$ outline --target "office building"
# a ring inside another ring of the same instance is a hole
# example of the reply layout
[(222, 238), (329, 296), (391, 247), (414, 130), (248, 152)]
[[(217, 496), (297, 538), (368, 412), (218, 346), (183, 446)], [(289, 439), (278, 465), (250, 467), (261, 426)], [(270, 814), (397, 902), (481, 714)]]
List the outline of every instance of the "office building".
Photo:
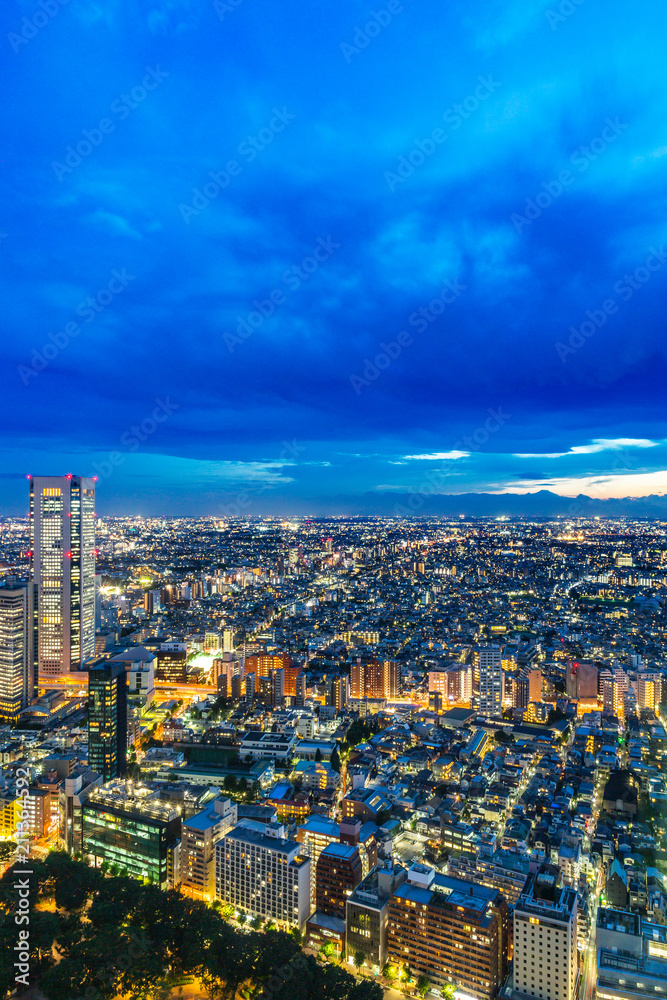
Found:
[(16, 722), (22, 711), (37, 693), (36, 686), (37, 679), (34, 666), (32, 638), (33, 632), (32, 584), (13, 586), (0, 588), (0, 721)]
[(88, 708), (88, 760), (90, 768), (103, 776), (104, 782), (123, 775), (126, 769), (126, 756), (128, 736), (128, 714), (126, 673), (124, 664), (107, 662), (93, 667), (88, 674), (89, 703)]
[(190, 896), (210, 902), (215, 898), (215, 844), (238, 823), (238, 806), (229, 799), (216, 798), (202, 811), (182, 821), (182, 830), (180, 860), (182, 891)]
[(62, 477), (30, 477), (30, 558), (31, 576), (34, 586), (34, 650), (39, 678), (48, 680), (80, 670), (83, 664), (95, 655), (95, 480), (69, 475)]
[(312, 815), (301, 825), (297, 828), (296, 839), (302, 849), (302, 853), (309, 857), (311, 862), (310, 873), (311, 910), (315, 908), (316, 888), (316, 879), (317, 865), (321, 852), (331, 843), (340, 842), (340, 825), (324, 816)]
[(502, 714), (501, 698), (502, 694), (502, 665), (501, 650), (498, 645), (490, 644), (483, 644), (478, 648), (479, 666), (479, 708), (481, 714), (491, 718), (500, 718)]
[(161, 801), (159, 793), (145, 786), (115, 780), (93, 790), (83, 806), (83, 835), (84, 853), (98, 866), (105, 862), (132, 876), (148, 880), (161, 889), (171, 887), (176, 880), (173, 875), (179, 870), (178, 856), (180, 849), (181, 821), (179, 813), (171, 804)]
[(176, 684), (181, 684), (187, 682), (187, 643), (166, 642), (161, 644), (160, 648), (157, 654), (157, 663), (155, 671), (155, 679), (161, 682), (166, 682)]
[(265, 832), (239, 825), (218, 842), (215, 848), (216, 898), (247, 914), (273, 920), (279, 923), (300, 928), (308, 917), (310, 906), (310, 859), (301, 853), (300, 845), (281, 836), (284, 827), (265, 827)]
[(534, 1000), (576, 1000), (578, 989), (577, 918), (577, 894), (574, 889), (563, 887), (561, 871), (555, 866), (545, 864), (530, 876), (514, 910), (514, 988), (516, 993)]
[(509, 910), (505, 898), (494, 889), (438, 874), (432, 868), (419, 864), (413, 864), (404, 883), (394, 891), (389, 902), (388, 958), (398, 965), (409, 965), (414, 972), (426, 976), (432, 984), (441, 989), (452, 985), (461, 992), (478, 1000), (491, 1000), (496, 994), (507, 973), (509, 926)]
[(361, 855), (358, 846), (341, 843), (330, 843), (321, 852), (317, 861), (316, 876), (316, 908), (319, 913), (345, 920), (347, 899), (361, 881), (363, 876)]

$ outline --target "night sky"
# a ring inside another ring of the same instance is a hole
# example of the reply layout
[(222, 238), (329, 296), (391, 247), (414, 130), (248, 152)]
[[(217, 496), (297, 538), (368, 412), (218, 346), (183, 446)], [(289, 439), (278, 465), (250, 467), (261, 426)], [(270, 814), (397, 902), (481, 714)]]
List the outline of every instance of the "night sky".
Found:
[(0, 215), (3, 399), (0, 513), (26, 512), (26, 473), (98, 475), (99, 512), (214, 514), (243, 495), (242, 510), (317, 511), (320, 499), (407, 490), (433, 474), (444, 493), (537, 491), (619, 497), (666, 492), (667, 93), (664, 76), (667, 9), (663, 1), (393, 0), (372, 6), (353, 0), (77, 0), (7, 0), (2, 9), (2, 211)]

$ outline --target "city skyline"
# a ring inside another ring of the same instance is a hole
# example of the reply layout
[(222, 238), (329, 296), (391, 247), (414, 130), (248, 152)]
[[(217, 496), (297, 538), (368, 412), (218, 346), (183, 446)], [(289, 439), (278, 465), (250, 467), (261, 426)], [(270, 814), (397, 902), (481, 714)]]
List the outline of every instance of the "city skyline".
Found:
[(290, 0), (277, 10), (263, 0), (236, 3), (157, 0), (148, 7), (80, 0), (46, 15), (9, 4), (1, 14), (9, 52), (0, 71), (5, 90), (23, 95), (20, 118), (8, 102), (1, 112), (7, 140), (2, 166), (8, 194), (0, 228), (5, 312), (0, 343), (7, 406), (1, 442), (0, 508), (8, 515), (26, 514), (25, 475), (98, 475), (101, 513), (220, 514), (236, 505), (240, 514), (362, 511), (416, 493), (512, 495), (539, 492), (601, 499), (663, 495), (667, 487), (667, 429), (661, 404), (665, 371), (663, 313), (667, 257), (663, 217), (664, 99), (661, 77), (665, 8), (650, 0), (630, 18), (617, 0), (601, 11), (592, 4), (383, 3), (372, 9), (356, 2), (308, 9)]

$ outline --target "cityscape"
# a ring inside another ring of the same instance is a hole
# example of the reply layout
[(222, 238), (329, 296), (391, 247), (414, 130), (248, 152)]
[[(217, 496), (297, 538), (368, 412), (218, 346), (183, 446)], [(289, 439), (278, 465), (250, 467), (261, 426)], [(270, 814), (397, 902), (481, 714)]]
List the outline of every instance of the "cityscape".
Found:
[(6, 0), (1, 6), (0, 327), (0, 1000), (667, 1000), (667, 304), (665, 0), (102, 0), (100, 0)]
[[(0, 521), (0, 706), (2, 899), (6, 952), (2, 988), (11, 993), (15, 980), (50, 1000), (79, 997), (202, 997), (324, 995), (362, 1000), (413, 996), (468, 1000), (637, 1000), (667, 988), (666, 754), (667, 524), (650, 520), (454, 518), (98, 517), (95, 479), (69, 475), (28, 478), (29, 516)], [(11, 946), (21, 912), (17, 884), (31, 902), (17, 959)]]

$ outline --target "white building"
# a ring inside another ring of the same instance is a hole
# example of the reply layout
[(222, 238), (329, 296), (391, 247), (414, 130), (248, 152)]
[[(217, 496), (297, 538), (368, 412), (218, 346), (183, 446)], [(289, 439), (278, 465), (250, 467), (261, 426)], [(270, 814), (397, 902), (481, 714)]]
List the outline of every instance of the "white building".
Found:
[(550, 865), (544, 865), (537, 872), (530, 876), (514, 910), (514, 989), (517, 994), (537, 1000), (576, 1000), (578, 988), (577, 915), (577, 895), (575, 890), (563, 887), (558, 869)]
[(215, 895), (215, 846), (238, 822), (238, 806), (229, 799), (217, 798), (202, 811), (182, 822), (181, 843), (181, 882), (183, 891), (195, 898), (211, 901)]
[(215, 890), (217, 898), (252, 916), (258, 916), (291, 926), (301, 927), (310, 913), (310, 859), (301, 853), (300, 845), (275, 834), (269, 826), (264, 833), (238, 825), (218, 842), (215, 849)]

